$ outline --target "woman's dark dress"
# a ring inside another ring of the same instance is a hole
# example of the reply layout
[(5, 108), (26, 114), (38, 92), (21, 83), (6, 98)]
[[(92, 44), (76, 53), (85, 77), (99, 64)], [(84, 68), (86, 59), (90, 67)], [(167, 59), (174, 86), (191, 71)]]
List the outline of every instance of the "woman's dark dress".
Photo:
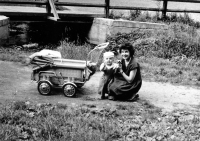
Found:
[(129, 76), (130, 72), (131, 71), (137, 69), (137, 71), (134, 80), (130, 83), (127, 82), (119, 71), (114, 74), (114, 79), (112, 83), (111, 83), (109, 87), (110, 93), (114, 93), (119, 99), (128, 99), (134, 96), (140, 89), (142, 84), (142, 80), (140, 71), (140, 67), (138, 63), (132, 58), (127, 67), (125, 66), (125, 62), (126, 61), (122, 60), (122, 69), (125, 74)]

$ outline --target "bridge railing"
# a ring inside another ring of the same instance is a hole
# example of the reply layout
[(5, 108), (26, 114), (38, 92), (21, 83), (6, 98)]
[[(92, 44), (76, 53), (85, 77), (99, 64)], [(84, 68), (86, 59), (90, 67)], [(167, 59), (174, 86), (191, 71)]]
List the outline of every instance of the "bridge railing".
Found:
[(174, 9), (169, 9), (167, 8), (168, 4), (168, 2), (173, 2), (188, 3), (200, 3), (200, 1), (198, 0), (155, 0), (158, 1), (163, 1), (162, 16), (164, 18), (166, 18), (166, 14), (167, 12), (171, 12), (184, 13), (182, 12), (186, 13), (184, 12), (191, 13), (200, 13), (200, 10), (188, 10)]
[[(177, 9), (168, 9), (168, 2), (173, 2), (188, 3), (200, 3), (200, 0), (151, 0), (154, 1), (159, 1), (163, 2), (163, 4), (161, 8), (152, 8), (142, 7), (126, 6), (110, 6), (109, 2), (111, 1), (109, 0), (104, 0), (107, 1), (108, 4), (107, 5), (108, 9), (107, 7), (108, 11), (110, 9), (131, 10), (135, 10), (150, 11), (156, 11), (160, 12), (158, 11), (162, 12), (162, 17), (165, 18), (166, 18), (167, 11), (168, 12), (172, 12), (183, 13), (187, 12), (188, 13), (200, 13), (200, 10), (187, 10), (183, 9), (185, 10)], [(107, 13), (106, 16), (106, 17), (110, 16), (107, 14), (110, 12), (105, 12)]]
[[(39, 6), (46, 5), (46, 10), (48, 17), (48, 19), (57, 21), (59, 18), (58, 14), (56, 10), (55, 5), (54, 3), (56, 3), (52, 0), (47, 0), (43, 1), (45, 0), (38, 1), (28, 0), (30, 1), (26, 0), (0, 0), (0, 4), (10, 4), (15, 5), (13, 4), (20, 5), (35, 5)], [(53, 17), (49, 15), (51, 15), (51, 10), (53, 13)]]
[(109, 12), (111, 9), (120, 10), (133, 10), (152, 11), (158, 11), (162, 12), (163, 19), (164, 17), (165, 19), (167, 11), (168, 12), (175, 12), (182, 13), (180, 12), (196, 13), (200, 13), (200, 10), (189, 10), (173, 9), (169, 9), (167, 8), (168, 4), (168, 2), (179, 2), (196, 3), (200, 3), (200, 1), (198, 0), (151, 0), (154, 1), (162, 1), (163, 3), (163, 4), (162, 8), (151, 8), (143, 7), (125, 6), (111, 6), (110, 4), (110, 0), (105, 0), (105, 3), (103, 4), (82, 3), (63, 2), (58, 2), (58, 0), (54, 1), (55, 0), (45, 0), (37, 1), (31, 0), (33, 1), (23, 0), (0, 0), (0, 5), (1, 3), (12, 4), (17, 4), (24, 5), (22, 4), (29, 5), (46, 5), (46, 10), (49, 15), (50, 15), (52, 9), (54, 17), (48, 17), (51, 19), (55, 20), (59, 19), (55, 6), (70, 6), (87, 7), (91, 7), (104, 8), (105, 10), (105, 17), (109, 18)]

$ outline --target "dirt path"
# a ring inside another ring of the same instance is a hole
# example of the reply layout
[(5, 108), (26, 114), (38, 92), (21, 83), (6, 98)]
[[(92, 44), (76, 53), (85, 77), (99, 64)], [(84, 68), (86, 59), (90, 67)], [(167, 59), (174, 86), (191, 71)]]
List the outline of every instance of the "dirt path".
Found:
[[(49, 96), (43, 96), (38, 94), (37, 88), (37, 84), (31, 81), (30, 78), (31, 71), (31, 67), (21, 65), (21, 64), (10, 62), (4, 62), (0, 61), (0, 102), (3, 103), (8, 101), (25, 100), (34, 102), (39, 103), (37, 102), (54, 103), (60, 103), (77, 104), (90, 103), (103, 105), (106, 104), (115, 105), (120, 102), (116, 102), (107, 100), (99, 100), (99, 96), (97, 93), (98, 84), (101, 73), (94, 74), (92, 78), (87, 82), (85, 84), (77, 93), (77, 98), (68, 98), (63, 96), (60, 90), (55, 91), (56, 94)], [(176, 86), (166, 83), (149, 82), (144, 81), (141, 90), (139, 91), (140, 99), (148, 100), (149, 101), (156, 106), (163, 108), (163, 110), (167, 111), (171, 111), (175, 109), (185, 109), (194, 110), (198, 108), (200, 103), (200, 90), (189, 87), (181, 86)], [(128, 104), (134, 104), (134, 102), (128, 102)]]

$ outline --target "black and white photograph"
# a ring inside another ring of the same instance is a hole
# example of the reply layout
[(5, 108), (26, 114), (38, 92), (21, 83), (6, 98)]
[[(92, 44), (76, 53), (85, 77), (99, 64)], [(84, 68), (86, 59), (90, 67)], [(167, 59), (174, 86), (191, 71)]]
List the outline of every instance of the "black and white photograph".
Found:
[(0, 141), (200, 141), (200, 21), (200, 0), (0, 0)]

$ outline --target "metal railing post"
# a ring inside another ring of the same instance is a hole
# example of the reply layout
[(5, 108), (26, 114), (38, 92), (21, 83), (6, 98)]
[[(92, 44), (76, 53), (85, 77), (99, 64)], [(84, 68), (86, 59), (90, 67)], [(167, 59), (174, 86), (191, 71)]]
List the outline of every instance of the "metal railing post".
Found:
[(165, 20), (166, 19), (167, 7), (168, 1), (167, 0), (163, 0), (163, 5), (162, 18), (163, 19)]
[(48, 0), (46, 0), (46, 4), (47, 2), (46, 7), (46, 11), (49, 17), (51, 14), (51, 8), (50, 4)]
[(105, 9), (105, 15), (107, 19), (109, 16), (109, 10), (110, 4), (110, 0), (105, 0), (105, 6), (106, 4)]

